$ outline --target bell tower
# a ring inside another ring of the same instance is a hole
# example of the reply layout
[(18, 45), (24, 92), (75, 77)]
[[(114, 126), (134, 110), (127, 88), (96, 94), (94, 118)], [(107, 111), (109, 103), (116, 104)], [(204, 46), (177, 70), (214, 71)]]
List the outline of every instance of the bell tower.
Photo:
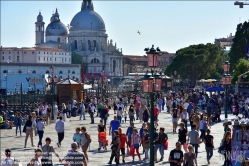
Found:
[(37, 17), (37, 22), (35, 22), (35, 29), (36, 27), (35, 31), (36, 35), (36, 40), (35, 45), (37, 46), (43, 43), (44, 43), (44, 27), (45, 23), (43, 21), (43, 15), (42, 17), (41, 12), (39, 12), (39, 15)]

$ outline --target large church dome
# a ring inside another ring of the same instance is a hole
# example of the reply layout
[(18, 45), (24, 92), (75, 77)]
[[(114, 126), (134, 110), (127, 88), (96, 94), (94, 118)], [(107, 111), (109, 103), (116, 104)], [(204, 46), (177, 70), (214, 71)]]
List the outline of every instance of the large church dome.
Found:
[(82, 7), (81, 6), (81, 11), (76, 14), (73, 18), (70, 24), (71, 28), (71, 30), (105, 30), (105, 25), (103, 20), (99, 14), (95, 12), (94, 13), (93, 6), (91, 0), (83, 0)]
[(59, 15), (57, 10), (56, 8), (56, 13), (52, 15), (50, 24), (49, 23), (46, 29), (46, 36), (66, 36), (68, 34), (66, 26), (61, 22), (60, 23)]

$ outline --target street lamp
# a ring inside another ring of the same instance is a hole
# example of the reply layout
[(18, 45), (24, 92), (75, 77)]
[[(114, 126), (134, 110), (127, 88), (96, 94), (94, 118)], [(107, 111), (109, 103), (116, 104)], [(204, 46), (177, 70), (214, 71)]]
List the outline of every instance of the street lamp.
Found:
[(105, 77), (104, 79), (104, 70), (101, 70), (100, 74), (101, 76), (101, 80), (99, 80), (101, 83), (101, 98), (103, 103), (104, 101), (104, 90), (103, 92), (104, 86), (103, 88), (104, 82), (105, 84), (107, 80), (106, 79)]
[[(148, 59), (148, 67), (152, 68), (151, 69), (151, 73), (150, 73), (147, 71), (142, 82), (143, 92), (145, 93), (149, 93), (150, 97), (150, 115), (154, 115), (154, 102), (155, 92), (157, 92), (161, 91), (162, 81), (162, 77), (161, 79), (160, 74), (153, 70), (153, 68), (157, 67), (158, 63), (158, 56), (159, 52), (158, 52), (154, 49), (154, 45), (153, 44), (151, 49), (147, 48), (145, 49)], [(151, 116), (150, 119), (151, 129), (149, 135), (150, 133), (150, 166), (154, 166), (154, 144), (155, 146), (154, 139), (154, 116)]]
[(246, 3), (237, 1), (235, 2), (234, 3), (235, 6), (240, 6), (238, 7), (243, 8), (244, 5), (249, 5), (248, 3)]
[(21, 104), (21, 108), (23, 104), (22, 96), (23, 98), (22, 94), (23, 96), (23, 92), (22, 89), (23, 83), (20, 83), (20, 85), (16, 83), (15, 85), (15, 89), (16, 91), (16, 87), (19, 86), (20, 86), (20, 98), (21, 102), (20, 100)]
[(54, 89), (55, 83), (59, 82), (58, 81), (58, 77), (55, 75), (54, 77), (54, 68), (52, 65), (50, 68), (50, 74), (52, 74), (48, 76), (48, 83), (52, 85), (52, 115), (51, 120), (54, 120)]
[(230, 69), (230, 63), (227, 61), (226, 61), (223, 66), (224, 72), (224, 73), (222, 77), (222, 83), (225, 87), (225, 118), (229, 117), (227, 116), (228, 104), (228, 87), (227, 89), (228, 85), (232, 84), (231, 83), (231, 77), (229, 73)]
[(140, 79), (139, 75), (137, 74), (139, 73), (136, 73), (135, 80), (136, 81), (135, 88), (135, 95), (137, 95), (138, 89), (138, 82)]

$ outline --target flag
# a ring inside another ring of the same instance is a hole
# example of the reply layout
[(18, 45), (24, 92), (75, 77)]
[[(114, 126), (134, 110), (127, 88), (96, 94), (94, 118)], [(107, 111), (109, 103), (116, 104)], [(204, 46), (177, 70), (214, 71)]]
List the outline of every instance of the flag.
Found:
[(248, 60), (249, 58), (249, 46), (247, 42), (246, 44), (246, 60)]

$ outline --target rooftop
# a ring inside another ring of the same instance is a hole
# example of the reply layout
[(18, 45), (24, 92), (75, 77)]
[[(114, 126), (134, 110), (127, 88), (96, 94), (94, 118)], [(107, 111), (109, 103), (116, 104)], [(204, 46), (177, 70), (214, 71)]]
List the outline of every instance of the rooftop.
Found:
[(55, 48), (50, 48), (34, 47), (23, 47), (19, 48), (15, 47), (2, 47), (2, 49), (0, 50), (5, 51), (14, 51), (12, 50), (17, 51), (41, 51), (56, 52), (63, 52), (67, 53), (67, 51), (61, 49)]

